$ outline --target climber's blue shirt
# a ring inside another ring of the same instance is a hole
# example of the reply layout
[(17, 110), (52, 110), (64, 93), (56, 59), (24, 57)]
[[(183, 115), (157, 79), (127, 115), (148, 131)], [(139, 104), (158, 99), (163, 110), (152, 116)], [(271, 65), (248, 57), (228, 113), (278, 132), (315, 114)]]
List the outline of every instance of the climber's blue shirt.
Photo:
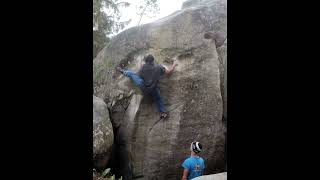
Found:
[(204, 162), (204, 160), (200, 157), (193, 157), (191, 156), (185, 160), (182, 165), (183, 168), (188, 170), (188, 175), (187, 180), (191, 180), (191, 179), (202, 175), (203, 172), (205, 167)]

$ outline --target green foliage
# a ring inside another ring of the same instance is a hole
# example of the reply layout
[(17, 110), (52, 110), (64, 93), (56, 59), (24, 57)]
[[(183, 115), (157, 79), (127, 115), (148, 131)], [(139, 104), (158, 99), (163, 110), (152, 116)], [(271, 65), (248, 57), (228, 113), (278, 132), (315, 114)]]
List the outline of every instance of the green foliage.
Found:
[[(124, 27), (130, 23), (131, 19), (127, 21), (120, 21), (121, 14), (120, 9), (123, 7), (127, 7), (131, 5), (125, 0), (93, 0), (93, 58), (95, 58), (98, 53), (105, 47), (110, 40), (108, 37), (110, 35), (118, 32), (124, 28)], [(137, 13), (140, 18), (138, 25), (140, 24), (142, 17), (146, 16), (151, 17), (155, 15), (155, 14), (159, 12), (158, 0), (141, 0), (138, 7), (138, 13)]]
[[(115, 175), (113, 174), (111, 174), (111, 169), (109, 168), (106, 169), (98, 176), (106, 180), (116, 180)], [(122, 175), (121, 177), (117, 180), (122, 180)], [(95, 170), (94, 168), (94, 172), (97, 172)]]
[(105, 80), (105, 76), (103, 75), (104, 71), (103, 72), (104, 68), (105, 67), (100, 64), (93, 63), (93, 81), (94, 93), (96, 93), (96, 90), (103, 84)]
[(106, 35), (108, 35), (114, 32), (118, 32), (119, 30), (123, 29), (125, 25), (130, 22), (119, 22), (121, 14), (119, 8), (122, 7), (128, 7), (130, 4), (127, 2), (116, 0), (93, 0), (93, 27), (95, 30), (99, 30), (105, 34)]
[(119, 8), (122, 7), (127, 7), (130, 5), (128, 2), (116, 0), (93, 0), (93, 58), (95, 58), (99, 51), (101, 51), (106, 44), (108, 43), (109, 39), (107, 36), (122, 29), (128, 24), (129, 24), (130, 20), (129, 21), (119, 22), (121, 14)]
[(138, 9), (137, 15), (140, 17), (138, 24), (138, 26), (140, 25), (141, 21), (144, 16), (150, 17), (150, 18), (155, 16), (160, 10), (158, 3), (158, 0), (141, 0), (140, 3), (140, 4), (137, 9)]
[(110, 174), (111, 169), (110, 168), (106, 168), (108, 169), (105, 169), (101, 175), (102, 177), (106, 177), (109, 173)]
[(96, 56), (104, 47), (109, 41), (110, 39), (101, 31), (93, 31), (93, 54), (95, 59)]

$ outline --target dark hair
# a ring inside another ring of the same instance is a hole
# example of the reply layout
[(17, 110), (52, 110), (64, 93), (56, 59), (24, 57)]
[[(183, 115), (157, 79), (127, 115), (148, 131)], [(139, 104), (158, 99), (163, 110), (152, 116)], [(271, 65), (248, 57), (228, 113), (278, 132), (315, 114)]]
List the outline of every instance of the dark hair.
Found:
[(154, 57), (153, 56), (149, 54), (149, 56), (148, 54), (145, 58), (145, 62), (150, 64), (154, 62)]

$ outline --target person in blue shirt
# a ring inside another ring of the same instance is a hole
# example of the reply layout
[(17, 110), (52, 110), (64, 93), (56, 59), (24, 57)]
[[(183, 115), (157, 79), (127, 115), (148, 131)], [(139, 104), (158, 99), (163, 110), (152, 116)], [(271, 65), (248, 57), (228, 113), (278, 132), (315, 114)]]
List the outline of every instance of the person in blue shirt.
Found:
[(184, 167), (183, 175), (181, 180), (190, 180), (194, 178), (202, 175), (205, 167), (203, 158), (199, 157), (199, 155), (198, 155), (202, 150), (202, 145), (198, 142), (194, 141), (196, 142), (192, 142), (190, 148), (191, 153), (190, 157), (185, 160), (182, 165), (183, 169)]

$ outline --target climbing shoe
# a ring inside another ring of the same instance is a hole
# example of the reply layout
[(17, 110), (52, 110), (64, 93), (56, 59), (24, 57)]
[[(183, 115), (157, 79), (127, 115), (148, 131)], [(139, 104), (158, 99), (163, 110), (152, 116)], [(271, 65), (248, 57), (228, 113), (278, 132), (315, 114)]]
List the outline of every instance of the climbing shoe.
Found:
[(160, 115), (160, 119), (165, 119), (170, 115), (168, 113), (164, 112), (163, 111)]
[(123, 74), (124, 74), (124, 69), (123, 69), (120, 67), (116, 67), (116, 70)]

